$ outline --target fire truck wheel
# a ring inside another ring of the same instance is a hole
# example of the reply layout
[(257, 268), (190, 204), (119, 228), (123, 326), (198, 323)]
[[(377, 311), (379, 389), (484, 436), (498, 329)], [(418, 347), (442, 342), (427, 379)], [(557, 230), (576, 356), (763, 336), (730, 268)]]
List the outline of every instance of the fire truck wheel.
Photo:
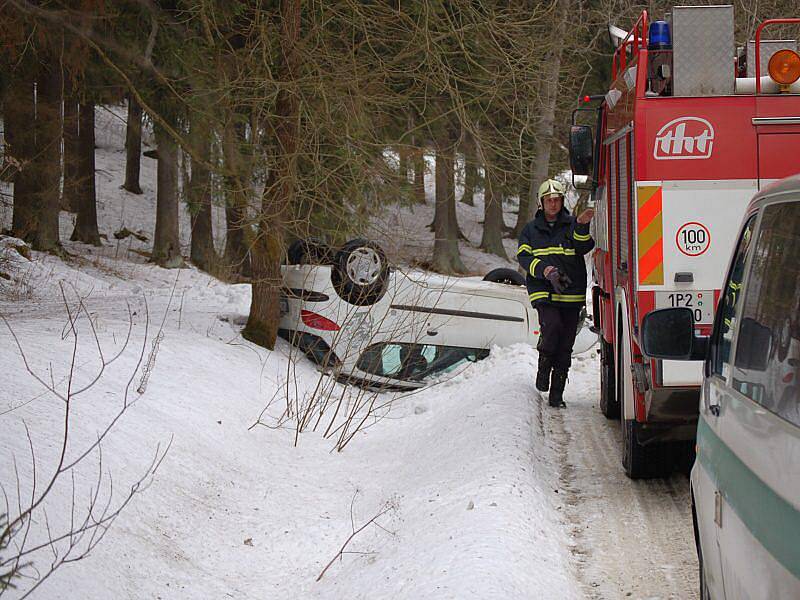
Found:
[(623, 428), (623, 464), (626, 474), (632, 479), (644, 479), (666, 477), (671, 473), (674, 465), (674, 451), (672, 447), (663, 443), (651, 443), (644, 447), (639, 441), (639, 434), (640, 424), (634, 420), (625, 420)]
[[(659, 443), (650, 443), (645, 446), (640, 441), (641, 424), (625, 413), (625, 399), (626, 387), (621, 380), (616, 395), (621, 410), (622, 426), (622, 462), (626, 475), (632, 479), (644, 479), (668, 476), (673, 469), (675, 458), (674, 450), (669, 444)], [(622, 374), (622, 352), (618, 350), (617, 372)]]
[(601, 364), (600, 375), (600, 409), (603, 415), (610, 419), (620, 419), (620, 406), (615, 393), (615, 376), (613, 346), (601, 338), (600, 343)]

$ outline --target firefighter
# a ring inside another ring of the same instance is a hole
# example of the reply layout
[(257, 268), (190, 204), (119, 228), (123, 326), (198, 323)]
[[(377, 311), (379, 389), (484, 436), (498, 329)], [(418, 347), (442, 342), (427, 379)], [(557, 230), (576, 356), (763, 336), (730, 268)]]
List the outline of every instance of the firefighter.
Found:
[(538, 189), (539, 208), (533, 220), (525, 225), (520, 237), (517, 258), (527, 274), (526, 282), (530, 300), (539, 315), (540, 328), (538, 372), (536, 378), (536, 388), (544, 392), (549, 390), (548, 405), (555, 407), (564, 407), (563, 394), (571, 361), (571, 354), (577, 332), (579, 316), (584, 305), (587, 282), (587, 274), (584, 257), (595, 245), (589, 231), (589, 224), (594, 214), (594, 209), (586, 209), (576, 218), (564, 207), (565, 185), (555, 179), (548, 179)]

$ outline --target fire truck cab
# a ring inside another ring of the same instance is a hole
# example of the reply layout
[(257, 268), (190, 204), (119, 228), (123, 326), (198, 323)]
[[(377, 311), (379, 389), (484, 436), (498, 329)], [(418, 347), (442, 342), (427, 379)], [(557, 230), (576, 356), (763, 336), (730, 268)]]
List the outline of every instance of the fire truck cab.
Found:
[(800, 19), (767, 20), (758, 27), (754, 40), (738, 50), (734, 42), (733, 6), (675, 7), (665, 21), (649, 22), (646, 11), (621, 41), (613, 57), (612, 82), (605, 95), (584, 98), (598, 104), (595, 128), (574, 124), (570, 133), (570, 152), (573, 174), (589, 175), (596, 214), (593, 223), (596, 249), (592, 257), (594, 284), (592, 297), (595, 327), (601, 331), (601, 411), (609, 418), (622, 418), (623, 467), (630, 478), (666, 476), (694, 446), (703, 363), (652, 359), (642, 354), (639, 335), (643, 316), (656, 308), (691, 307), (697, 331), (708, 334), (714, 322), (715, 309), (737, 231), (750, 198), (765, 185), (800, 170), (800, 63), (796, 40), (770, 41), (761, 39), (764, 27), (793, 27)]

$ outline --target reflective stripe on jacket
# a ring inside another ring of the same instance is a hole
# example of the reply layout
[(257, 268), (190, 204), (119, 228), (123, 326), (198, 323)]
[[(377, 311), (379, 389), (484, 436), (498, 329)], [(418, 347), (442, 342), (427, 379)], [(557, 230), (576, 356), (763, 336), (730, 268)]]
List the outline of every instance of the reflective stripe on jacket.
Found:
[[(564, 207), (552, 227), (546, 221), (543, 210), (539, 209), (533, 220), (525, 226), (520, 236), (517, 254), (517, 260), (527, 273), (526, 282), (530, 300), (535, 305), (540, 302), (573, 306), (585, 304), (585, 294), (587, 283), (587, 276), (584, 255), (593, 249), (594, 241), (589, 233), (589, 224), (579, 224)], [(551, 284), (544, 276), (544, 269), (549, 266), (556, 267), (573, 281), (561, 294), (556, 294)]]

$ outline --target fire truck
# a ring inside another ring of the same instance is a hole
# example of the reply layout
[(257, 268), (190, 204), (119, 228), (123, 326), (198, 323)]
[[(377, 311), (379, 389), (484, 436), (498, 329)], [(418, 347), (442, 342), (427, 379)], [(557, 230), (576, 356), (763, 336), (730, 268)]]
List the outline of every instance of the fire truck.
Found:
[[(644, 315), (662, 307), (690, 307), (699, 333), (710, 333), (735, 237), (750, 197), (768, 183), (800, 171), (800, 66), (796, 40), (766, 40), (765, 30), (799, 29), (800, 19), (772, 19), (759, 24), (753, 41), (735, 47), (733, 6), (674, 7), (665, 20), (649, 21), (645, 11), (628, 32), (620, 31), (612, 63), (612, 82), (606, 94), (584, 97), (585, 104), (573, 114), (569, 148), (573, 174), (587, 175), (596, 212), (593, 222), (596, 249), (592, 257), (594, 327), (601, 332), (600, 409), (606, 417), (622, 419), (622, 464), (629, 478), (664, 477), (693, 450), (704, 362), (654, 360), (642, 355), (639, 332)], [(590, 110), (594, 126), (576, 124)]]

